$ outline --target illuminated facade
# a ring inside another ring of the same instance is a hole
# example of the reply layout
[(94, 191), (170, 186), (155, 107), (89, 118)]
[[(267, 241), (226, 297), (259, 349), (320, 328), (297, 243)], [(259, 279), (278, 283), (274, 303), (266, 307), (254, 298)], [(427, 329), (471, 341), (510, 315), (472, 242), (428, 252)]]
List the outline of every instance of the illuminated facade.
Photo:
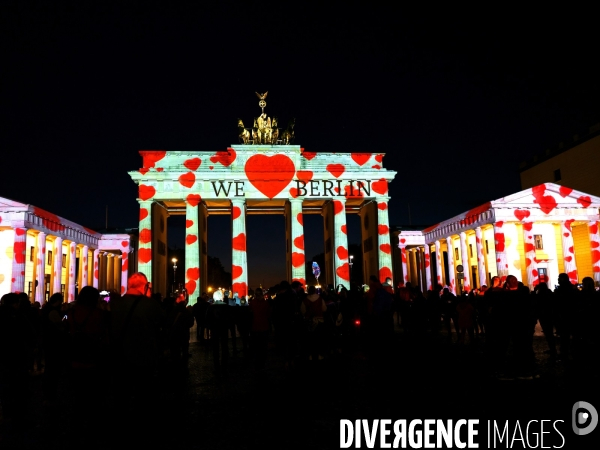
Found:
[(375, 273), (383, 280), (393, 276), (388, 214), (388, 183), (392, 181), (396, 173), (383, 168), (383, 153), (323, 153), (307, 152), (298, 145), (284, 144), (249, 144), (250, 136), (266, 136), (276, 142), (272, 136), (289, 133), (247, 131), (241, 125), (240, 137), (246, 143), (215, 152), (161, 151), (140, 151), (143, 161), (142, 168), (128, 173), (138, 186), (140, 210), (139, 239), (139, 269), (152, 279), (154, 287), (163, 293), (167, 291), (166, 221), (169, 215), (186, 215), (186, 249), (185, 263), (186, 287), (193, 303), (200, 294), (202, 283), (206, 283), (207, 253), (207, 216), (213, 214), (232, 215), (232, 291), (241, 296), (247, 295), (248, 273), (246, 250), (246, 214), (284, 214), (286, 223), (288, 280), (306, 281), (305, 267), (303, 214), (318, 214), (323, 216), (325, 249), (324, 281), (329, 284), (349, 286), (350, 272), (346, 223), (346, 213), (355, 213), (361, 216), (363, 247), (363, 273), (366, 279)]
[(0, 296), (10, 292), (24, 292), (28, 294), (31, 301), (37, 301), (43, 304), (53, 293), (62, 292), (66, 301), (73, 301), (78, 291), (84, 286), (91, 285), (100, 289), (125, 293), (128, 270), (136, 267), (134, 252), (136, 241), (130, 234), (101, 234), (48, 212), (40, 208), (0, 197)]
[(562, 186), (551, 183), (545, 183), (488, 203), (423, 230), (392, 230), (393, 241), (398, 247), (395, 259), (396, 270), (400, 275), (395, 282), (410, 282), (428, 291), (436, 283), (448, 286), (452, 292), (457, 293), (490, 284), (491, 277), (497, 275), (504, 279), (509, 275), (514, 275), (532, 290), (540, 281), (546, 281), (553, 289), (559, 273), (567, 273), (573, 283), (580, 283), (584, 277), (592, 277), (600, 286), (600, 237), (598, 229), (600, 198)]

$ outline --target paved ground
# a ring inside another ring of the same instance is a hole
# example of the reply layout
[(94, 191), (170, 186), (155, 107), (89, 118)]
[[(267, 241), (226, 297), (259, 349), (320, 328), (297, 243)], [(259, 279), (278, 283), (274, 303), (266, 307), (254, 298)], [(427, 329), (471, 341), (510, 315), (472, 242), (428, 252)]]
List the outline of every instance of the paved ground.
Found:
[[(116, 413), (108, 397), (103, 399), (100, 416), (79, 442), (70, 425), (79, 412), (70, 410), (67, 386), (63, 386), (61, 405), (51, 410), (43, 405), (40, 377), (31, 378), (30, 422), (21, 442), (32, 448), (110, 448), (127, 438), (135, 447), (166, 448), (238, 449), (255, 448), (339, 448), (339, 419), (477, 418), (481, 419), (565, 419), (565, 430), (570, 428), (571, 407), (575, 401), (584, 400), (598, 404), (598, 377), (594, 362), (596, 355), (559, 363), (552, 362), (544, 352), (547, 348), (539, 330), (534, 339), (540, 379), (531, 381), (499, 381), (489, 376), (479, 343), (464, 347), (450, 343), (445, 334), (412, 337), (397, 329), (385, 365), (374, 368), (360, 346), (345, 355), (336, 355), (324, 361), (303, 362), (291, 371), (286, 371), (281, 358), (271, 341), (267, 369), (257, 374), (248, 358), (239, 352), (230, 358), (228, 377), (220, 380), (214, 376), (211, 353), (203, 344), (192, 342), (190, 348), (191, 355), (186, 369), (167, 371), (148, 393), (148, 416), (140, 423), (132, 417), (121, 430), (115, 424)], [(8, 422), (0, 423), (0, 449), (14, 445), (16, 432)]]

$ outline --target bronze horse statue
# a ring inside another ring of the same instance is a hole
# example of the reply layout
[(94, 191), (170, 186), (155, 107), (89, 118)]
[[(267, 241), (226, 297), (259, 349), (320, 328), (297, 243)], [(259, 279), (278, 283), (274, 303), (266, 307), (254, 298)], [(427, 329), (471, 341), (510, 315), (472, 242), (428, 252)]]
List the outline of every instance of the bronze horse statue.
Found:
[(238, 118), (238, 134), (239, 142), (244, 144), (248, 144), (250, 137), (250, 132), (245, 128), (242, 120)]
[(284, 131), (281, 136), (281, 140), (283, 145), (289, 145), (293, 143), (294, 138), (294, 134), (295, 118), (289, 121), (287, 128)]

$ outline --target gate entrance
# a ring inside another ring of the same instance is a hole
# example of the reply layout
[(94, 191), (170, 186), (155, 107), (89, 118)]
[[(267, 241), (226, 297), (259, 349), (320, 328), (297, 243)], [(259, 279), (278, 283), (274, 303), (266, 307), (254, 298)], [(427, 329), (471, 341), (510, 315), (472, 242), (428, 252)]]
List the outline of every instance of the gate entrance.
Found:
[(168, 268), (166, 245), (167, 218), (171, 215), (186, 215), (185, 277), (191, 304), (195, 302), (207, 278), (207, 216), (223, 214), (231, 216), (232, 262), (232, 291), (241, 296), (247, 296), (248, 281), (246, 215), (280, 214), (285, 216), (286, 238), (286, 268), (288, 280), (306, 283), (304, 243), (304, 214), (317, 214), (323, 217), (325, 264), (321, 276), (324, 283), (349, 287), (350, 273), (346, 224), (346, 214), (360, 214), (363, 258), (363, 275), (365, 280), (375, 274), (383, 281), (388, 277), (393, 278), (388, 213), (388, 185), (397, 173), (383, 168), (383, 153), (367, 153), (311, 152), (291, 143), (293, 136), (293, 120), (283, 133), (264, 112), (266, 94), (261, 94), (263, 112), (252, 129), (245, 129), (240, 121), (238, 129), (242, 144), (219, 151), (140, 151), (143, 161), (141, 170), (128, 172), (137, 185), (140, 210), (138, 267), (152, 282), (157, 292), (166, 293), (168, 289), (166, 276)]

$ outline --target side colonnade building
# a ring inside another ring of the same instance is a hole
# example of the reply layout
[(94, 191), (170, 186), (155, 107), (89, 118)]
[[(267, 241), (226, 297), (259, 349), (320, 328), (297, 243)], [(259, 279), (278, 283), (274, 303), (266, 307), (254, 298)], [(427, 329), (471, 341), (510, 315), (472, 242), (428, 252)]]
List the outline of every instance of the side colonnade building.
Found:
[(449, 288), (455, 295), (490, 284), (492, 276), (499, 276), (503, 282), (508, 275), (513, 275), (531, 289), (541, 282), (547, 282), (552, 290), (556, 284), (559, 273), (567, 273), (572, 283), (580, 283), (584, 277), (594, 278), (596, 286), (600, 286), (600, 236), (598, 227), (600, 198), (563, 186), (551, 183), (545, 183), (490, 202), (423, 230), (392, 229), (392, 238), (397, 249), (394, 253), (395, 270), (399, 275), (395, 282), (410, 282), (414, 286), (420, 286), (423, 292), (430, 290), (438, 283)]
[(10, 292), (27, 293), (32, 302), (37, 301), (43, 304), (54, 293), (62, 293), (66, 302), (74, 301), (80, 289), (89, 285), (99, 289), (124, 294), (126, 289), (128, 274), (137, 269), (137, 258), (135, 254), (138, 239), (130, 234), (102, 234), (72, 222), (35, 206), (0, 197), (0, 296)]

